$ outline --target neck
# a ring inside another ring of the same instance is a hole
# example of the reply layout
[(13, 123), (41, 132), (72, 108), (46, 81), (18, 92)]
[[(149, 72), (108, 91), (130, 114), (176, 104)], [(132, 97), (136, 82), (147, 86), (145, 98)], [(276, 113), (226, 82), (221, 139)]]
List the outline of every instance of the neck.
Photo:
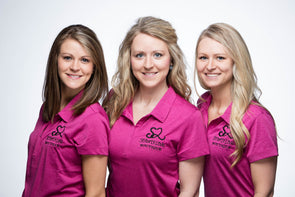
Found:
[(231, 93), (231, 89), (229, 88), (225, 89), (221, 89), (215, 88), (217, 89), (211, 89), (212, 99), (212, 103), (211, 101), (210, 107), (214, 108), (218, 113), (223, 114), (232, 101)]
[(61, 111), (74, 97), (81, 91), (77, 92), (74, 92), (70, 91), (72, 92), (66, 91), (68, 92), (62, 91), (61, 94), (60, 110)]
[(157, 104), (161, 99), (164, 95), (168, 89), (168, 87), (166, 83), (165, 86), (157, 87), (152, 89), (150, 88), (145, 88), (140, 86), (134, 97), (134, 102), (139, 102), (144, 104), (145, 105), (152, 105), (156, 103)]

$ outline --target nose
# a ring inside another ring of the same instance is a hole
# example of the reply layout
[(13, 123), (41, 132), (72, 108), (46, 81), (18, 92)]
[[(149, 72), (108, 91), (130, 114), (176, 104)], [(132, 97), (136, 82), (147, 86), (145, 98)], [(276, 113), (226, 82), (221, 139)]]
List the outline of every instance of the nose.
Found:
[(76, 61), (73, 61), (70, 67), (71, 70), (74, 71), (79, 71), (80, 67), (80, 62), (78, 60), (74, 60)]
[(216, 67), (216, 65), (212, 58), (210, 58), (208, 59), (207, 68), (209, 70), (214, 70)]
[(152, 68), (153, 66), (153, 62), (152, 57), (148, 56), (147, 56), (144, 63), (144, 68), (148, 70)]

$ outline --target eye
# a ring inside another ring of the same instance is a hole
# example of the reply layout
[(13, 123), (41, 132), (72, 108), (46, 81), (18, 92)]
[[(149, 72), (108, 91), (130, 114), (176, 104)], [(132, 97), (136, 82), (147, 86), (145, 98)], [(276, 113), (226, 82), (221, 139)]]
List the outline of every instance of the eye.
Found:
[(82, 58), (81, 60), (83, 63), (87, 63), (91, 61), (90, 60), (86, 58)]
[(63, 56), (63, 59), (66, 60), (70, 60), (73, 59), (69, 56)]
[(153, 55), (157, 58), (159, 58), (163, 56), (161, 53), (156, 53)]
[(143, 54), (141, 53), (139, 53), (134, 56), (137, 58), (142, 58), (143, 56)]
[(217, 60), (224, 60), (225, 58), (226, 57), (218, 56), (217, 55)]
[(200, 56), (199, 59), (202, 60), (206, 60), (208, 58), (205, 56)]

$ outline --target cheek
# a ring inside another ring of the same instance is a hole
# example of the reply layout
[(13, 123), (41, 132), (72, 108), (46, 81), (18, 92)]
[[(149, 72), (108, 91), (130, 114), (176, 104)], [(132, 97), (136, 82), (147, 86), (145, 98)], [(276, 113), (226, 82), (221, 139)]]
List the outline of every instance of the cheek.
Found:
[(198, 73), (203, 71), (205, 67), (202, 63), (198, 62), (196, 64), (196, 69)]

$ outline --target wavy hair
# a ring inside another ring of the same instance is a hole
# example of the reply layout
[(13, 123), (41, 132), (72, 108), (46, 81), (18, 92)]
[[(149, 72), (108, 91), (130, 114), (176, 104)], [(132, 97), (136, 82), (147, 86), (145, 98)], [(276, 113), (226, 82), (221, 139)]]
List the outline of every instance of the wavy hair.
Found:
[(107, 73), (105, 65), (104, 55), (102, 47), (96, 35), (92, 30), (85, 26), (79, 24), (75, 25), (72, 25), (65, 28), (59, 33), (55, 39), (50, 51), (47, 63), (46, 74), (43, 89), (43, 115), (42, 113), (43, 120), (47, 122), (51, 120), (52, 121), (55, 115), (60, 111), (61, 97), (61, 82), (60, 78), (58, 74), (58, 58), (60, 51), (61, 46), (66, 39), (73, 39), (80, 43), (87, 51), (90, 55), (93, 61), (93, 72), (89, 80), (86, 84), (83, 93), (82, 97), (74, 105), (72, 109), (75, 115), (81, 114), (89, 105), (99, 101), (100, 99), (104, 99), (108, 91), (108, 80)]
[[(253, 68), (251, 59), (250, 54), (246, 45), (242, 37), (236, 29), (229, 25), (224, 23), (216, 23), (211, 25), (206, 29), (202, 32), (197, 42), (196, 51), (196, 57), (198, 57), (198, 47), (201, 40), (207, 37), (212, 39), (222, 44), (226, 48), (228, 53), (232, 59), (234, 63), (233, 72), (233, 80), (231, 86), (232, 102), (232, 106), (230, 120), (230, 130), (236, 145), (235, 151), (231, 155), (234, 159), (232, 167), (236, 165), (242, 157), (244, 148), (248, 143), (250, 138), (250, 134), (248, 130), (245, 126), (242, 121), (243, 117), (247, 110), (250, 104), (256, 104), (261, 105), (258, 101), (261, 94), (261, 90), (259, 88), (257, 84), (257, 78)], [(199, 82), (204, 89), (210, 90), (210, 88), (205, 85), (202, 80), (198, 75)], [(195, 77), (197, 72), (195, 67), (195, 73)]]
[(119, 48), (119, 56), (117, 62), (117, 71), (112, 79), (112, 85), (113, 89), (103, 104), (106, 111), (109, 116), (111, 127), (119, 117), (123, 111), (133, 98), (137, 89), (139, 86), (139, 82), (134, 76), (131, 70), (131, 62), (130, 58), (131, 54), (131, 47), (133, 40), (138, 34), (143, 33), (157, 38), (163, 41), (167, 44), (173, 66), (172, 70), (168, 73), (167, 80), (167, 84), (173, 88), (175, 92), (187, 100), (190, 101), (191, 90), (187, 82), (187, 77), (185, 71), (185, 65), (182, 51), (177, 43), (178, 38), (174, 29), (168, 21), (149, 16), (147, 17), (142, 17), (137, 20), (136, 24), (131, 27)]

